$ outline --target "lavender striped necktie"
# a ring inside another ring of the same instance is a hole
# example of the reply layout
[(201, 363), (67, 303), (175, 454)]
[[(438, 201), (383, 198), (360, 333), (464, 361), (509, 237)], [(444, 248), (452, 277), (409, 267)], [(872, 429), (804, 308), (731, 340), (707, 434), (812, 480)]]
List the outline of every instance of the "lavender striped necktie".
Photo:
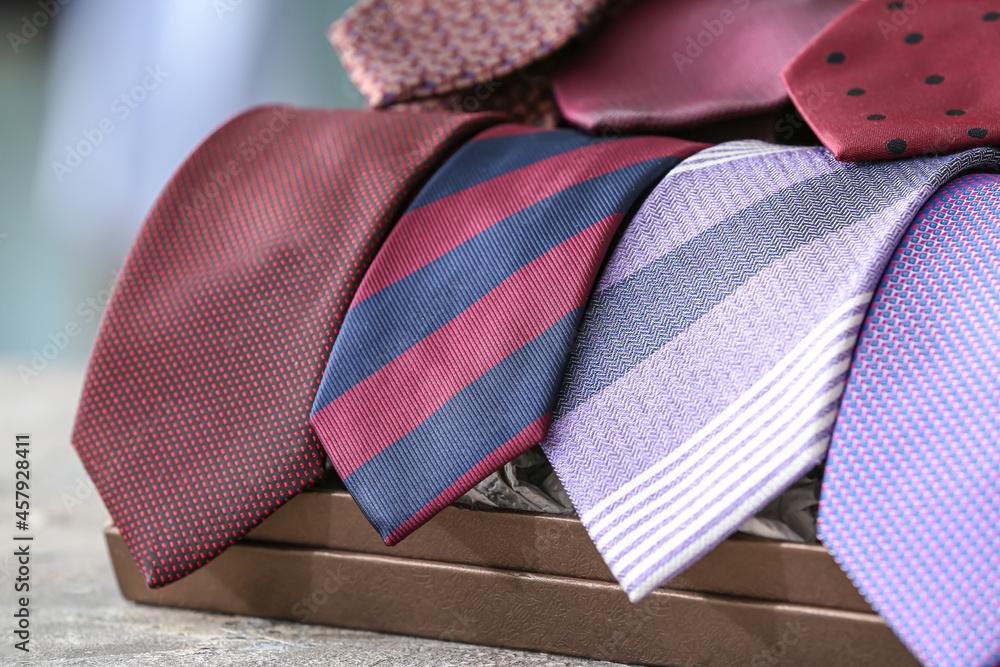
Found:
[(1000, 163), (1000, 152), (986, 147), (951, 156), (878, 163), (840, 163), (824, 148), (782, 147), (745, 140), (707, 149), (681, 163), (658, 185), (629, 226), (597, 285), (573, 347), (544, 449), (606, 562), (631, 599), (637, 600), (697, 560), (824, 458), (859, 326), (891, 254), (913, 216), (938, 187), (962, 171)]
[(1000, 665), (1000, 174), (965, 175), (944, 187), (924, 208), (902, 242), (878, 290), (860, 339), (830, 449), (820, 511), (820, 530), (824, 542), (872, 605), (925, 666)]

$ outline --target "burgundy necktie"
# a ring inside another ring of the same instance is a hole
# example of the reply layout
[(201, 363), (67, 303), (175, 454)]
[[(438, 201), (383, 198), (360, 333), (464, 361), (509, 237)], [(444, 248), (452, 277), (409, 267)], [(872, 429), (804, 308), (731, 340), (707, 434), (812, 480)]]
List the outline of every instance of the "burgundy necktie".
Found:
[(728, 119), (752, 116), (777, 109), (788, 101), (778, 73), (797, 51), (850, 4), (850, 0), (711, 0), (695, 2), (684, 0), (641, 0), (603, 30), (579, 56), (568, 61), (552, 82), (561, 113), (572, 123), (587, 128), (615, 128), (631, 131), (673, 131)]
[(1000, 57), (1000, 3), (995, 0), (951, 0), (888, 2), (881, 0), (860, 1), (829, 26), (787, 66), (782, 75), (791, 98), (821, 141), (841, 160), (855, 161), (950, 153), (979, 146), (1000, 144), (1000, 86), (995, 72)]
[(412, 193), (448, 154), (495, 117), (310, 110), (264, 106), (233, 119), (202, 144), (174, 176), (151, 212), (128, 259), (108, 309), (92, 356), (72, 440), (150, 588), (162, 586), (206, 564), (286, 500), (316, 481), (323, 472), (323, 452), (308, 423), (310, 407), (340, 322), (368, 264)]

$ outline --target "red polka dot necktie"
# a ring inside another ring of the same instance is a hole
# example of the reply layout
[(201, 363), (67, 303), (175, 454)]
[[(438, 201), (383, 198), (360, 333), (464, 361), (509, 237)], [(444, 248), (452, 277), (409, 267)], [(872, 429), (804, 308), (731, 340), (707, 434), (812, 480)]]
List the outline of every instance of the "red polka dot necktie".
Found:
[(401, 114), (263, 107), (234, 118), (203, 143), (179, 170), (155, 204), (129, 256), (105, 316), (92, 357), (72, 440), (150, 588), (162, 586), (204, 565), (287, 500), (319, 479), (325, 467), (322, 450), (308, 423), (309, 410), (328, 355), (351, 297), (378, 246), (414, 191), (447, 154), (495, 119), (487, 115)]
[(907, 0), (900, 2), (865, 0), (858, 2), (817, 36), (781, 73), (791, 98), (824, 145), (840, 160), (855, 161), (950, 153), (985, 145), (1000, 145), (1000, 90), (995, 66), (1000, 59), (1000, 3), (995, 0)]
[(312, 422), (333, 464), (356, 501), (388, 545), (396, 543), (487, 476), (544, 438), (562, 370), (585, 303), (610, 241), (634, 202), (677, 162), (705, 145), (663, 137), (634, 137), (603, 141), (572, 130), (540, 131), (512, 124), (489, 128), (456, 152), (427, 183), (390, 235), (359, 288), (331, 354), (313, 409)]

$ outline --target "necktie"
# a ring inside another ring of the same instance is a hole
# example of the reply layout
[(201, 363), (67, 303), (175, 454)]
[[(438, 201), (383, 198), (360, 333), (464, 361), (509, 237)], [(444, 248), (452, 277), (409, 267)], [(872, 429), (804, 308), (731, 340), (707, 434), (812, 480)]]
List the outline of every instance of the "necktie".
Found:
[(802, 46), (849, 5), (851, 0), (716, 0), (693, 2), (682, 0), (641, 0), (605, 29), (554, 77), (553, 88), (561, 111), (570, 122), (589, 129), (615, 127), (633, 131), (670, 131), (773, 111), (788, 101), (778, 73)]
[(528, 0), (512, 3), (503, 0), (447, 1), (419, 0), (397, 1), (361, 0), (330, 26), (329, 37), (351, 79), (372, 106), (382, 106), (415, 98), (437, 95), (492, 81), (551, 54), (596, 19), (607, 0)]
[(480, 116), (412, 115), (265, 107), (242, 114), (221, 128), (194, 152), (161, 194), (135, 243), (107, 311), (92, 355), (72, 441), (150, 587), (162, 586), (204, 565), (285, 501), (320, 478), (324, 467), (322, 451), (308, 424), (309, 410), (326, 358), (354, 289), (407, 197), (450, 150), (494, 120)]
[(633, 601), (689, 566), (812, 468), (824, 456), (858, 328), (875, 287), (901, 235), (923, 202), (942, 184), (961, 171), (998, 162), (1000, 153), (982, 148), (952, 157), (873, 163), (840, 163), (823, 148), (780, 147), (759, 142), (735, 142), (708, 149), (681, 163), (654, 190), (627, 229), (595, 289), (572, 350), (547, 441), (542, 445), (600, 553)]
[(898, 249), (876, 295), (858, 345), (832, 442), (820, 508), (821, 538), (864, 595), (925, 666), (1000, 665), (1000, 343), (1000, 175), (968, 175), (948, 184), (924, 207)]
[(1000, 58), (1000, 6), (993, 0), (942, 0), (933, 2), (865, 0), (858, 2), (816, 37), (781, 73), (791, 99), (822, 142), (841, 160), (853, 161), (949, 153), (979, 146), (1000, 144), (1000, 88), (996, 84), (993, 64)]
[(483, 132), (449, 159), (422, 190), (388, 238), (359, 287), (332, 351), (313, 409), (312, 423), (342, 481), (388, 545), (394, 544), (491, 473), (544, 438), (565, 358), (584, 304), (613, 234), (634, 201), (678, 160), (702, 146), (669, 138), (635, 138), (601, 141), (570, 130), (540, 131), (517, 125), (502, 125)]
[(552, 129), (559, 125), (561, 117), (552, 94), (551, 83), (551, 71), (554, 57), (518, 70), (505, 76), (435, 96), (418, 98), (394, 104), (388, 108), (393, 111), (452, 112), (481, 112), (492, 111), (501, 112), (521, 123)]

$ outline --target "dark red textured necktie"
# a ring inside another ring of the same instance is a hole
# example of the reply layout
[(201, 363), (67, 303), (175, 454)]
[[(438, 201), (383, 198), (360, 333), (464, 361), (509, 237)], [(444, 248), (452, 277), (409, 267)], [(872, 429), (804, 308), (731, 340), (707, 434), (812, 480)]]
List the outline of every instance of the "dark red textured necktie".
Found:
[(839, 160), (855, 161), (950, 153), (985, 145), (1000, 145), (1000, 88), (994, 71), (1000, 55), (1000, 3), (995, 0), (909, 0), (903, 1), (865, 0), (858, 2), (820, 33), (781, 73), (791, 99), (822, 142)]
[[(778, 74), (797, 51), (850, 4), (850, 0), (638, 0), (601, 31), (576, 57), (568, 58), (553, 79), (554, 92), (563, 115), (573, 124), (590, 129), (616, 128), (627, 131), (672, 132), (733, 119), (742, 119), (774, 111), (789, 101)], [(766, 138), (774, 137), (774, 119), (758, 127), (751, 123), (742, 127)]]
[(152, 210), (127, 261), (105, 317), (91, 361), (72, 440), (150, 588), (162, 586), (204, 565), (288, 499), (316, 481), (323, 473), (323, 452), (308, 423), (309, 413), (331, 346), (357, 285), (385, 235), (416, 189), (448, 154), (499, 117), (484, 115), (410, 114), (263, 107), (234, 118), (201, 145), (175, 175)]

